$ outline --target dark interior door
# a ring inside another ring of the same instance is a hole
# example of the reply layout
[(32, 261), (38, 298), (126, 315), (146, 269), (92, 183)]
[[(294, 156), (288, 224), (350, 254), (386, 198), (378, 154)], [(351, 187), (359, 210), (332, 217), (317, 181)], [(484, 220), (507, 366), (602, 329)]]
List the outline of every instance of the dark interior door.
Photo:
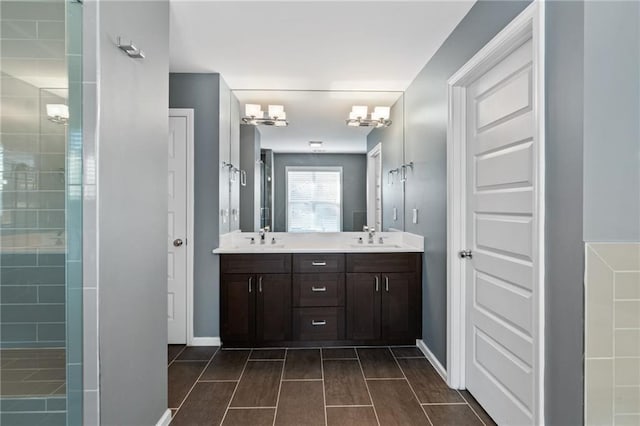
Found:
[(380, 275), (372, 273), (348, 273), (346, 287), (347, 291), (346, 300), (346, 338), (349, 340), (370, 340), (379, 339), (381, 334), (380, 323), (380, 306), (381, 288)]
[(290, 340), (291, 338), (291, 274), (259, 274), (257, 277), (257, 310), (256, 309), (257, 321), (256, 340), (264, 342)]
[(248, 274), (223, 274), (221, 281), (221, 337), (223, 342), (228, 343), (247, 343), (253, 340), (255, 333), (255, 308), (256, 276)]

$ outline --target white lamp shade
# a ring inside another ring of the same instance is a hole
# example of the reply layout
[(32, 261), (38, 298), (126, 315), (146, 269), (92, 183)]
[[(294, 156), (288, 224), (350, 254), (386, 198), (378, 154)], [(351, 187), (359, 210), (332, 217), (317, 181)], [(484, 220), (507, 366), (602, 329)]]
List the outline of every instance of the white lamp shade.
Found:
[(60, 118), (69, 119), (69, 113), (68, 106), (64, 104), (46, 104), (46, 108), (47, 116), (53, 118)]
[(249, 117), (257, 117), (262, 118), (263, 116), (263, 112), (261, 109), (261, 105), (255, 104), (246, 104), (245, 107), (245, 115)]
[(387, 107), (377, 106), (372, 114), (372, 119), (377, 120), (388, 120), (390, 116), (390, 107)]
[(284, 113), (284, 109), (283, 105), (269, 105), (268, 108), (268, 113), (269, 117), (273, 118), (275, 117), (279, 118), (283, 118)]
[(367, 118), (368, 108), (367, 106), (353, 106), (351, 111), (350, 118), (353, 117), (354, 119), (361, 118)]
[(349, 115), (349, 119), (352, 120), (358, 120), (358, 118), (362, 118), (363, 117), (359, 117), (358, 113), (352, 111)]

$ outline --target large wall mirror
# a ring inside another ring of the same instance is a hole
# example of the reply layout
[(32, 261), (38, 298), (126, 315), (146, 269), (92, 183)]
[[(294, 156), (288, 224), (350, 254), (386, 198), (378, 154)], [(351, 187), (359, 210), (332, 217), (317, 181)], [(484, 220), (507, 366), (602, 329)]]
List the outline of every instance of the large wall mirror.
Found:
[(238, 90), (233, 93), (239, 104), (241, 115), (239, 137), (239, 170), (236, 174), (239, 188), (239, 230), (243, 232), (256, 232), (262, 228), (277, 232), (347, 232), (362, 231), (365, 226), (377, 230), (403, 230), (404, 180), (406, 169), (403, 165), (404, 138), (403, 121), (403, 92)]

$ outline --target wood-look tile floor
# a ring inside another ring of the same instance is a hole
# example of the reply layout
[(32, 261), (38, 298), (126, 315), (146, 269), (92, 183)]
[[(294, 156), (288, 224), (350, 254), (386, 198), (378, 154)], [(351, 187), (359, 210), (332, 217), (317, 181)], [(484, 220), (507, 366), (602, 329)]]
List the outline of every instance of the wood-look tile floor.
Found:
[(186, 347), (182, 345), (168, 345), (168, 402), (173, 414), (172, 426), (221, 425), (294, 425), (345, 426), (376, 425), (489, 426), (495, 424), (468, 392), (450, 389), (417, 347), (330, 348), (248, 349), (220, 349), (216, 347)]

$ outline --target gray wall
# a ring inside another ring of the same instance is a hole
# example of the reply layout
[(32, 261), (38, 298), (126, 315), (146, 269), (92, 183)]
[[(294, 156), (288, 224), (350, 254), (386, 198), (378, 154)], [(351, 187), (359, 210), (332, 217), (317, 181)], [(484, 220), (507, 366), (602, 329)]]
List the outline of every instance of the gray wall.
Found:
[(169, 80), (169, 104), (171, 108), (194, 108), (194, 114), (194, 227), (196, 231), (194, 237), (194, 335), (204, 337), (219, 336), (219, 257), (211, 253), (212, 249), (218, 247), (219, 241), (218, 219), (219, 215), (219, 169), (215, 165), (219, 164), (220, 74), (187, 74), (171, 73)]
[(353, 212), (365, 212), (365, 222), (366, 220), (366, 154), (281, 154), (275, 153), (274, 158), (274, 187), (275, 197), (274, 206), (275, 232), (286, 232), (286, 166), (343, 166), (343, 231), (347, 232), (354, 231), (359, 231), (363, 229), (354, 229)]
[[(395, 174), (393, 180), (389, 180), (389, 171), (397, 168), (404, 163), (404, 97), (400, 97), (392, 107), (390, 115), (393, 124), (388, 128), (373, 129), (367, 136), (367, 151), (373, 149), (378, 143), (382, 143), (382, 205), (383, 215), (382, 222), (383, 230), (387, 231), (391, 228), (402, 231), (404, 227), (404, 210), (405, 206), (404, 191), (404, 183), (400, 181), (399, 175)], [(393, 208), (396, 208), (396, 218), (393, 217)]]
[(240, 125), (240, 139), (239, 143), (240, 157), (240, 168), (246, 172), (246, 186), (240, 186), (240, 230), (243, 232), (257, 232), (260, 227), (260, 211), (261, 181), (260, 172), (261, 168), (259, 163), (261, 155), (260, 140), (260, 133), (255, 125), (243, 125)]
[[(155, 425), (167, 408), (167, 298), (166, 294), (167, 167), (169, 44), (169, 1), (100, 2), (100, 94), (100, 111), (98, 163), (98, 195), (100, 351), (100, 395), (101, 425)], [(133, 60), (114, 46), (117, 35), (126, 35), (146, 52), (145, 60)]]
[[(527, 2), (481, 1), (476, 3), (411, 84), (405, 93), (405, 160), (414, 162), (414, 172), (410, 173), (405, 184), (405, 231), (425, 236), (425, 251), (423, 265), (423, 340), (442, 364), (446, 365), (446, 181), (446, 137), (448, 106), (447, 95), (447, 80), (455, 72), (527, 6)], [(417, 225), (412, 223), (412, 208), (417, 208), (419, 212)]]
[(640, 241), (640, 5), (637, 1), (629, 2), (603, 2), (587, 1), (584, 6), (584, 230), (584, 241)]
[(583, 279), (584, 269), (582, 233), (583, 151), (583, 2), (548, 2), (546, 13), (546, 109), (546, 214), (546, 251), (545, 300), (546, 318), (545, 343), (546, 355), (545, 388), (546, 420), (548, 425), (582, 425), (583, 353)]

